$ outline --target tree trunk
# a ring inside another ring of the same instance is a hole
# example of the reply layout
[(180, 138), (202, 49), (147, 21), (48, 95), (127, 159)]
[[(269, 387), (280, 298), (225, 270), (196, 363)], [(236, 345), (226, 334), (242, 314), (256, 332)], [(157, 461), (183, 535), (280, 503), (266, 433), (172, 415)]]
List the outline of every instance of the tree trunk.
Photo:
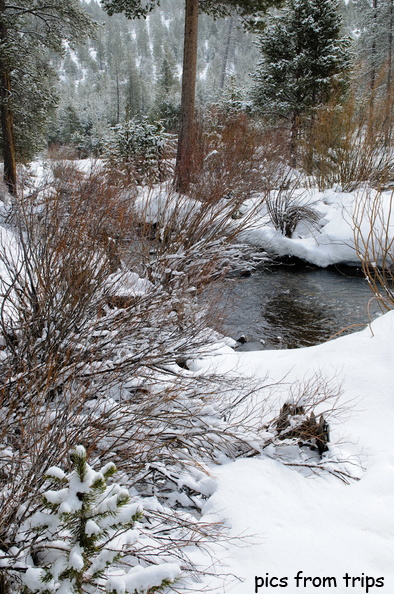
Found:
[[(16, 195), (16, 160), (15, 155), (14, 132), (12, 109), (10, 105), (11, 93), (12, 95), (9, 69), (4, 62), (0, 62), (0, 97), (1, 101), (0, 108), (0, 115), (3, 139), (4, 180), (9, 191), (12, 195)], [(7, 29), (5, 24), (1, 21), (0, 26), (0, 43), (5, 43), (7, 39)], [(0, 14), (5, 12), (5, 0), (0, 0)]]
[(290, 165), (293, 169), (297, 167), (298, 155), (298, 143), (299, 137), (300, 121), (298, 113), (293, 112), (291, 120), (290, 137)]
[(393, 40), (394, 18), (394, 0), (390, 0), (389, 5), (389, 21), (388, 38), (387, 61), (387, 79), (386, 84), (387, 88), (386, 93), (385, 118), (384, 125), (384, 139), (386, 147), (390, 146), (392, 138), (392, 134), (391, 130), (392, 126), (392, 118), (393, 96), (392, 90), (393, 64), (392, 56), (393, 50)]
[(229, 25), (227, 37), (225, 45), (224, 55), (223, 58), (221, 74), (219, 86), (220, 90), (223, 91), (226, 74), (228, 59), (232, 36), (232, 31), (235, 18), (231, 17), (229, 21)]
[(376, 44), (377, 36), (377, 22), (378, 4), (378, 0), (373, 0), (372, 9), (373, 7), (373, 35), (371, 51), (372, 63), (372, 67), (370, 75), (370, 87), (373, 95), (375, 89), (376, 74), (377, 52), (377, 42)]
[(195, 123), (195, 93), (197, 70), (197, 52), (198, 22), (199, 0), (186, 0), (185, 7), (185, 27), (184, 44), (181, 103), (180, 116), (180, 122), (175, 173), (175, 186), (178, 192), (186, 192), (190, 183), (193, 151), (193, 142)]
[(387, 94), (391, 96), (392, 82), (392, 73), (393, 65), (392, 61), (393, 45), (393, 39), (394, 17), (394, 13), (393, 0), (390, 0), (389, 7), (389, 27), (388, 34), (387, 67)]

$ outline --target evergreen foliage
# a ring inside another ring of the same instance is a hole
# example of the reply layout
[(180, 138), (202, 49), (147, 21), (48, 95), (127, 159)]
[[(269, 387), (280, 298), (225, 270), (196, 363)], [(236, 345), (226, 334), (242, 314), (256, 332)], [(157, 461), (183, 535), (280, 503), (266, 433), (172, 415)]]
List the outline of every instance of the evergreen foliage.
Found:
[(116, 13), (124, 13), (127, 18), (145, 18), (155, 7), (160, 5), (160, 0), (148, 0), (144, 1), (138, 0), (103, 0), (102, 4), (104, 8), (110, 16)]
[[(248, 15), (248, 16), (257, 15), (259, 12), (264, 11), (273, 3), (268, 0), (199, 0), (200, 10), (211, 15), (218, 17), (228, 16), (232, 11), (236, 11), (243, 16)], [(160, 0), (103, 0), (102, 4), (109, 15), (121, 12), (125, 14), (127, 18), (138, 18), (145, 17), (158, 6), (160, 6)]]
[(254, 89), (254, 100), (259, 110), (266, 113), (289, 117), (293, 120), (299, 116), (308, 112), (313, 108), (327, 101), (333, 88), (337, 89), (344, 85), (346, 78), (346, 72), (350, 65), (349, 40), (341, 35), (341, 20), (336, 3), (331, 0), (290, 0), (283, 12), (272, 17), (268, 27), (259, 40), (260, 51), (263, 57), (255, 76), (257, 83)]
[[(13, 91), (12, 100), (12, 106), (14, 126), (16, 158), (20, 162), (26, 162), (30, 160), (45, 146), (47, 129), (48, 116), (58, 103), (58, 95), (56, 89), (56, 74), (53, 68), (49, 65), (48, 54), (44, 49), (39, 55), (26, 40), (24, 47), (20, 49), (19, 59), (11, 73), (11, 83)], [(1, 129), (0, 129), (0, 141), (2, 145)]]
[(107, 484), (117, 470), (112, 462), (104, 466), (99, 473), (94, 471), (88, 463), (85, 449), (78, 445), (71, 455), (73, 470), (67, 475), (58, 467), (49, 468), (46, 478), (56, 485), (57, 489), (46, 491), (43, 496), (44, 510), (36, 513), (29, 523), (29, 528), (37, 533), (35, 557), (40, 561), (40, 567), (29, 568), (24, 576), (25, 592), (47, 594), (78, 594), (104, 591), (115, 593), (159, 591), (180, 575), (177, 565), (169, 564), (147, 568), (135, 564), (127, 573), (123, 566), (138, 539), (138, 534), (134, 527), (135, 523), (142, 518), (142, 506), (138, 503), (131, 503), (128, 491), (116, 483)]
[(160, 67), (158, 73), (156, 100), (153, 108), (153, 112), (155, 119), (162, 120), (167, 130), (175, 132), (178, 128), (180, 97), (180, 89), (179, 78), (176, 71), (176, 64), (174, 54), (168, 44), (164, 48), (164, 56), (159, 60)]
[[(209, 0), (185, 0), (185, 26), (182, 77), (182, 85), (177, 152), (175, 170), (175, 186), (177, 190), (184, 193), (188, 188), (190, 181), (189, 177), (190, 167), (193, 157), (193, 146), (192, 137), (195, 131), (195, 103), (197, 72), (198, 40), (198, 17), (199, 9), (215, 17), (229, 15), (233, 11), (244, 17), (256, 17), (278, 1), (274, 0), (221, 0), (217, 1)], [(141, 0), (103, 0), (103, 5), (108, 14), (123, 13), (129, 18), (135, 18), (146, 17), (155, 7), (160, 5), (160, 0), (149, 0), (145, 2)]]
[[(44, 3), (33, 0), (22, 0), (16, 4), (4, 2), (0, 6), (0, 75), (9, 79), (9, 91), (2, 94), (2, 107), (6, 106), (8, 114), (2, 108), (2, 118), (8, 118), (15, 138), (15, 151), (19, 160), (27, 160), (33, 156), (43, 139), (43, 134), (50, 109), (56, 105), (57, 97), (54, 88), (55, 72), (49, 65), (49, 52), (63, 53), (65, 41), (72, 43), (88, 37), (94, 30), (94, 23), (83, 10), (77, 0), (59, 0), (55, 3)], [(4, 150), (4, 143), (10, 141), (1, 137), (0, 142)]]
[(364, 74), (366, 78), (365, 82), (372, 88), (382, 86), (386, 92), (390, 92), (393, 74), (394, 34), (394, 5), (393, 0), (354, 0), (350, 3), (354, 7), (355, 17), (355, 23), (357, 27), (357, 43)]
[[(180, 90), (180, 75), (182, 55), (183, 15), (183, 0), (161, 0), (160, 9), (149, 13), (149, 27), (144, 19), (127, 20), (124, 14), (115, 14), (110, 17), (96, 2), (82, 3), (83, 7), (93, 19), (104, 24), (87, 43), (77, 45), (75, 53), (68, 48), (63, 59), (54, 58), (53, 65), (60, 73), (60, 81), (58, 86), (59, 108), (51, 118), (49, 140), (51, 144), (74, 144), (74, 137), (69, 137), (67, 122), (63, 119), (71, 103), (78, 114), (81, 126), (78, 133), (83, 136), (83, 147), (97, 154), (110, 127), (138, 116), (147, 116), (151, 119), (161, 119), (169, 132), (176, 132), (179, 124)], [(201, 14), (199, 20), (198, 72), (197, 83), (197, 104), (199, 108), (219, 98), (232, 76), (239, 87), (251, 87), (250, 66), (258, 60), (258, 51), (254, 43), (255, 35), (243, 28), (239, 17), (235, 16), (230, 19), (214, 19), (207, 14)], [(230, 20), (233, 22), (227, 55), (226, 52)], [(119, 104), (119, 119), (116, 111)]]
[(249, 17), (247, 18), (258, 17), (263, 12), (264, 12), (274, 4), (279, 5), (281, 1), (263, 0), (221, 0), (217, 1), (213, 0), (200, 0), (200, 4), (201, 10), (216, 17), (221, 17), (228, 16), (232, 13), (235, 12), (243, 17)]
[(149, 123), (147, 118), (136, 118), (124, 124), (119, 124), (113, 127), (111, 135), (104, 149), (105, 160), (110, 167), (119, 170), (125, 171), (138, 185), (147, 181), (152, 182), (162, 181), (165, 175), (166, 169), (163, 162), (164, 151), (170, 139), (169, 135), (164, 132), (164, 128), (161, 122)]

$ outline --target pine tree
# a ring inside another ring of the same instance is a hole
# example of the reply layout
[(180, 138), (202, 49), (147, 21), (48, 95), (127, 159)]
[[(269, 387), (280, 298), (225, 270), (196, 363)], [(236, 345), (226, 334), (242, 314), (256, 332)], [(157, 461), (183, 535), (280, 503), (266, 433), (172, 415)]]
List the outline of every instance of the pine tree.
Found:
[(349, 40), (341, 34), (341, 20), (335, 0), (289, 0), (288, 4), (280, 14), (271, 18), (269, 25), (258, 41), (263, 59), (258, 68), (255, 78), (257, 82), (253, 94), (255, 104), (262, 113), (289, 118), (291, 125), (292, 152), (294, 157), (295, 146), (299, 127), (300, 117), (311, 112), (312, 109), (327, 102), (333, 89), (337, 90), (345, 86), (346, 74), (350, 64)]
[[(28, 103), (31, 108), (37, 106), (37, 112), (30, 111), (33, 120), (37, 119), (40, 127), (47, 116), (48, 110), (56, 102), (49, 79), (53, 76), (45, 60), (45, 68), (37, 67), (37, 62), (45, 57), (47, 50), (63, 52), (63, 40), (72, 42), (92, 34), (94, 27), (92, 21), (81, 8), (78, 0), (58, 0), (52, 3), (38, 2), (34, 0), (21, 0), (16, 4), (7, 0), (0, 0), (0, 112), (4, 166), (4, 180), (10, 192), (16, 193), (16, 149), (23, 144), (26, 154), (32, 149), (20, 140), (18, 127), (28, 130), (30, 122), (26, 122), (23, 118), (24, 113), (20, 103)], [(31, 101), (30, 93), (34, 94), (38, 101)], [(33, 130), (38, 130), (34, 125)], [(26, 142), (30, 139), (27, 135)], [(18, 120), (18, 126), (14, 125)]]
[(176, 64), (175, 57), (170, 46), (167, 42), (163, 48), (164, 56), (161, 57), (160, 67), (158, 71), (156, 96), (153, 108), (153, 115), (155, 119), (162, 120), (165, 124), (166, 128), (172, 131), (177, 129), (179, 113), (180, 95), (180, 90), (179, 77), (176, 70)]
[[(190, 164), (193, 150), (192, 141), (194, 134), (195, 96), (197, 69), (198, 16), (200, 10), (216, 17), (228, 16), (234, 12), (239, 13), (243, 18), (256, 16), (267, 10), (267, 8), (275, 4), (279, 4), (280, 0), (185, 0), (185, 18), (182, 87), (180, 115), (180, 123), (175, 176), (176, 188), (182, 192), (187, 190), (190, 180)], [(102, 5), (109, 15), (122, 12), (129, 18), (138, 18), (145, 17), (160, 4), (159, 0), (102, 0)]]
[(136, 116), (142, 116), (144, 99), (143, 98), (144, 93), (143, 82), (134, 62), (130, 60), (126, 77), (126, 85), (125, 110), (126, 122)]
[[(57, 78), (53, 68), (49, 66), (49, 54), (43, 50), (40, 54), (26, 46), (22, 62), (22, 51), (19, 57), (20, 65), (15, 67), (11, 74), (11, 96), (15, 142), (14, 144), (16, 161), (21, 162), (26, 162), (32, 159), (45, 144), (45, 137), (47, 126), (48, 114), (52, 112), (56, 106), (58, 99), (56, 88), (56, 82)], [(0, 133), (0, 143), (2, 143), (2, 137)]]
[(150, 124), (145, 117), (132, 119), (124, 124), (119, 124), (113, 127), (104, 149), (104, 158), (107, 165), (112, 169), (123, 172), (129, 179), (133, 179), (140, 186), (146, 182), (158, 182), (163, 180), (167, 172), (163, 160), (163, 155), (168, 139), (161, 122)]
[(44, 511), (37, 512), (30, 522), (29, 528), (37, 534), (35, 541), (35, 558), (39, 560), (41, 567), (29, 568), (24, 577), (26, 593), (57, 594), (80, 594), (105, 590), (114, 593), (157, 592), (174, 581), (179, 575), (179, 567), (173, 564), (164, 564), (147, 568), (142, 567), (135, 561), (130, 572), (121, 567), (127, 555), (133, 554), (139, 535), (133, 528), (136, 522), (142, 518), (142, 506), (138, 503), (131, 503), (128, 491), (116, 483), (106, 484), (116, 471), (115, 464), (109, 463), (96, 473), (87, 462), (86, 450), (81, 446), (77, 446), (71, 455), (73, 470), (67, 475), (58, 467), (52, 467), (47, 473), (47, 478), (59, 488), (44, 492)]
[(393, 71), (394, 35), (394, 0), (354, 0), (353, 4), (356, 12), (358, 29), (359, 33), (358, 38), (358, 49), (363, 63), (364, 71), (367, 81), (372, 91), (375, 91), (377, 86), (383, 86), (384, 90), (387, 94), (391, 94)]

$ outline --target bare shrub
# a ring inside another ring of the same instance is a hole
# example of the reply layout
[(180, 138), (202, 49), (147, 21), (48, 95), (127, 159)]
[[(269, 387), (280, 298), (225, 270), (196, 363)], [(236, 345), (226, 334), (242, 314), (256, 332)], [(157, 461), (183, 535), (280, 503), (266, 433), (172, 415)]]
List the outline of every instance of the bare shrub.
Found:
[(58, 143), (51, 143), (48, 148), (47, 155), (50, 160), (75, 160), (80, 158), (78, 149), (74, 146), (61, 144), (57, 142)]
[(362, 269), (375, 298), (383, 310), (391, 310), (394, 306), (394, 245), (393, 192), (382, 192), (369, 190), (358, 199), (353, 215), (354, 231), (354, 242), (357, 255), (361, 263)]
[(282, 127), (267, 127), (263, 125), (261, 132), (261, 143), (258, 152), (260, 159), (260, 170), (262, 177), (263, 187), (265, 192), (286, 184), (288, 178), (290, 174), (289, 163), (291, 161), (289, 141), (288, 140), (288, 131)]
[[(178, 194), (169, 183), (143, 190), (134, 200), (134, 215), (137, 225), (131, 252), (125, 257), (129, 265), (155, 283), (159, 282), (166, 286), (183, 286), (186, 292), (193, 288), (199, 292), (209, 283), (221, 277), (230, 269), (238, 266), (242, 249), (236, 244), (243, 231), (253, 224), (255, 216), (264, 201), (269, 190), (279, 185), (289, 168), (272, 163), (276, 138), (267, 132), (263, 133), (243, 114), (238, 114), (235, 122), (213, 112), (210, 121), (197, 129), (193, 153), (193, 161), (190, 165), (190, 183), (188, 196)], [(250, 198), (249, 204), (244, 204)]]
[(185, 297), (194, 286), (194, 292), (200, 292), (207, 285), (220, 278), (238, 262), (241, 249), (236, 244), (238, 236), (252, 223), (254, 210), (252, 209), (243, 216), (239, 216), (239, 201), (237, 197), (219, 200), (214, 197), (212, 201), (208, 198), (203, 202), (184, 197), (163, 186), (143, 195), (135, 204), (136, 219), (140, 220), (139, 239), (128, 259), (137, 270), (143, 270), (146, 277), (153, 283), (160, 283), (164, 286), (186, 290)]
[(392, 103), (388, 106), (386, 97), (379, 97), (372, 91), (372, 95), (359, 99), (355, 93), (349, 95), (345, 101), (340, 101), (335, 95), (328, 105), (319, 109), (314, 117), (313, 123), (306, 138), (304, 149), (304, 169), (317, 183), (320, 191), (339, 183), (344, 191), (350, 191), (363, 182), (367, 182), (376, 187), (382, 187), (394, 178), (394, 158), (390, 141), (392, 125)]
[(212, 198), (215, 194), (218, 198), (236, 194), (244, 200), (250, 196), (251, 192), (261, 189), (260, 159), (259, 148), (262, 143), (261, 134), (246, 115), (241, 113), (234, 117), (225, 117), (211, 113), (204, 132), (201, 172), (193, 181), (192, 192), (198, 198)]
[[(137, 488), (142, 495), (159, 495), (173, 506), (202, 506), (203, 499), (209, 495), (207, 461), (243, 451), (248, 441), (244, 426), (228, 426), (225, 410), (242, 384), (192, 373), (176, 364), (206, 353), (219, 336), (208, 330), (205, 319), (191, 299), (184, 298), (189, 281), (205, 282), (214, 248), (214, 230), (205, 241), (203, 231), (195, 229), (195, 240), (201, 234), (200, 244), (182, 252), (181, 245), (162, 238), (166, 249), (161, 259), (155, 253), (141, 265), (142, 272), (151, 270), (150, 278), (141, 278), (121, 262), (122, 250), (131, 249), (139, 242), (129, 240), (140, 231), (141, 218), (135, 219), (136, 207), (133, 193), (126, 197), (115, 190), (102, 175), (73, 176), (71, 168), (58, 172), (55, 183), (33, 194), (15, 199), (9, 233), (4, 230), (0, 256), (2, 279), (0, 290), (1, 387), (0, 392), (0, 546), (6, 565), (4, 572), (18, 572), (18, 564), (28, 553), (31, 542), (19, 542), (20, 526), (40, 505), (39, 495), (44, 487), (46, 468), (63, 463), (75, 443), (86, 443), (89, 456), (99, 458), (104, 464), (110, 457), (127, 477), (128, 486)], [(186, 556), (183, 552), (191, 543), (210, 538), (208, 528), (183, 516), (155, 510), (149, 515), (150, 542), (156, 542), (162, 554)], [(183, 218), (183, 228), (177, 231), (185, 241), (188, 218)], [(140, 553), (148, 561), (155, 553), (150, 549)], [(166, 267), (172, 261), (178, 262), (169, 273)], [(208, 220), (199, 214), (200, 225)]]
[[(45, 473), (49, 466), (63, 466), (69, 451), (78, 443), (85, 444), (89, 459), (116, 463), (127, 485), (149, 501), (146, 518), (147, 545), (138, 551), (138, 560), (151, 565), (158, 554), (162, 560), (180, 559), (186, 570), (194, 570), (187, 557), (191, 542), (202, 546), (216, 537), (215, 528), (203, 524), (186, 511), (189, 506), (199, 510), (213, 489), (208, 466), (230, 457), (259, 455), (270, 442), (263, 419), (264, 397), (253, 408), (244, 405), (260, 386), (238, 380), (188, 370), (191, 361), (208, 353), (221, 338), (207, 328), (206, 319), (194, 301), (193, 294), (225, 266), (224, 255), (238, 229), (238, 220), (230, 218), (236, 202), (223, 211), (223, 204), (215, 200), (210, 204), (167, 195), (139, 203), (134, 193), (119, 193), (102, 174), (75, 175), (69, 170), (58, 174), (55, 183), (35, 193), (15, 199), (8, 237), (4, 229), (0, 257), (3, 278), (0, 287), (0, 378), (0, 545), (3, 577), (23, 571), (33, 540), (21, 537), (20, 527), (41, 506), (40, 495), (46, 488)], [(123, 256), (130, 251), (128, 266)]]
[(229, 115), (214, 107), (205, 114), (196, 124), (193, 145), (193, 151), (190, 163), (185, 164), (189, 195), (199, 200), (219, 200), (227, 196), (238, 197), (240, 204), (256, 192), (263, 192), (274, 184), (282, 174), (282, 168), (285, 142), (280, 132), (261, 128), (259, 124), (244, 113)]

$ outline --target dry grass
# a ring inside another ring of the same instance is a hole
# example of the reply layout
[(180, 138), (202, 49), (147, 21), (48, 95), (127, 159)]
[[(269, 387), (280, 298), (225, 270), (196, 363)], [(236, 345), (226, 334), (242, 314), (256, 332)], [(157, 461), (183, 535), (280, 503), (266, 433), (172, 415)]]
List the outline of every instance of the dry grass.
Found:
[(320, 218), (319, 214), (315, 209), (313, 203), (305, 201), (305, 195), (297, 193), (296, 188), (296, 184), (289, 181), (267, 195), (266, 202), (267, 212), (274, 227), (286, 237), (291, 239), (296, 229), (297, 225), (301, 222), (312, 227), (316, 226)]

